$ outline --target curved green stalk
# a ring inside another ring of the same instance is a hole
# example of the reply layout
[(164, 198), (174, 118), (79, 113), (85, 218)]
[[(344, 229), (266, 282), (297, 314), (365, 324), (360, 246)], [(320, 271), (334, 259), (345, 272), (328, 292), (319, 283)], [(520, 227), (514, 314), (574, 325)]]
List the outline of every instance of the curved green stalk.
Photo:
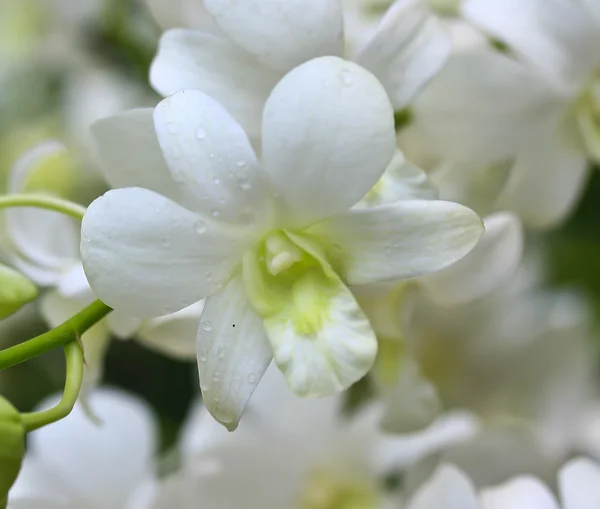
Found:
[(78, 397), (82, 382), (83, 376), (84, 357), (82, 348), (78, 341), (72, 341), (64, 346), (66, 365), (66, 371), (65, 384), (62, 399), (56, 406), (45, 411), (26, 413), (21, 413), (21, 420), (26, 431), (30, 432), (57, 421), (67, 416), (72, 410)]
[(107, 315), (113, 310), (100, 301), (97, 300), (69, 319), (57, 327), (32, 339), (0, 351), (0, 369), (5, 369), (30, 359), (54, 348), (75, 341), (79, 340), (82, 334)]
[(73, 202), (40, 194), (29, 193), (27, 194), (10, 194), (0, 196), (0, 208), (17, 207), (30, 207), (51, 210), (68, 215), (77, 219), (82, 220), (86, 210), (83, 206)]

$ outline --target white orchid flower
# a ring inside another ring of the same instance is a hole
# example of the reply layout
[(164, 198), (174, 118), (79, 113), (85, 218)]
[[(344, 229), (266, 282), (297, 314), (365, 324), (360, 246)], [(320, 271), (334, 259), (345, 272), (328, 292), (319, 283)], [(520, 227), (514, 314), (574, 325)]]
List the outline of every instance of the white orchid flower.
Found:
[(560, 505), (550, 488), (536, 477), (525, 475), (514, 478), (500, 485), (478, 490), (471, 479), (461, 470), (450, 464), (441, 465), (428, 481), (423, 484), (407, 504), (407, 509), (472, 509), (592, 509), (597, 507), (600, 502), (600, 490), (598, 486), (600, 479), (600, 465), (583, 458), (577, 458), (567, 463), (559, 472), (558, 481), (560, 496)]
[[(116, 390), (98, 389), (89, 395), (89, 405), (96, 416), (101, 420), (100, 424), (91, 421), (86, 411), (78, 403), (69, 416), (30, 434), (28, 451), (20, 474), (10, 494), (8, 508), (13, 509), (47, 508), (56, 509), (138, 509), (137, 500), (151, 487), (154, 480), (153, 461), (157, 446), (157, 432), (153, 417), (147, 405), (130, 395)], [(40, 406), (46, 409), (59, 398), (53, 398)]]
[[(0, 243), (5, 258), (40, 286), (49, 288), (41, 298), (40, 309), (43, 317), (50, 327), (56, 327), (94, 301), (95, 297), (88, 283), (82, 267), (79, 250), (80, 234), (78, 226), (72, 218), (55, 212), (30, 208), (19, 208), (4, 212), (4, 237)], [(85, 386), (89, 388), (97, 383), (101, 376), (104, 356), (111, 333), (124, 339), (135, 335), (146, 345), (175, 357), (191, 358), (195, 357), (195, 331), (202, 309), (202, 303), (197, 303), (174, 315), (143, 321), (116, 311), (90, 329), (83, 337), (86, 360)], [(36, 189), (61, 187), (65, 185), (60, 167), (70, 165), (69, 155), (64, 145), (54, 141), (48, 141), (37, 146), (23, 155), (15, 164), (10, 174), (9, 192), (28, 192), (34, 183)]]
[(385, 436), (378, 427), (378, 408), (367, 406), (351, 416), (342, 415), (342, 396), (305, 400), (294, 397), (286, 386), (284, 379), (276, 369), (271, 368), (248, 406), (246, 416), (235, 434), (229, 434), (212, 419), (204, 407), (198, 407), (185, 425), (181, 444), (182, 468), (158, 487), (154, 509), (162, 507), (208, 507), (216, 509), (235, 507), (270, 509), (303, 507), (319, 509), (362, 507), (377, 509), (399, 507), (393, 500), (398, 495), (384, 490), (383, 482), (386, 475), (404, 470), (425, 456), (467, 439), (475, 433), (476, 425), (467, 415), (447, 416), (421, 433), (399, 437)]
[(494, 38), (506, 44), (510, 51), (507, 55), (488, 46), (457, 53), (414, 105), (415, 138), (421, 138), (420, 145), (426, 147), (446, 164), (453, 164), (458, 170), (452, 179), (459, 182), (467, 180), (463, 168), (475, 167), (478, 178), (486, 178), (490, 168), (504, 167), (504, 182), (498, 182), (495, 209), (516, 211), (528, 226), (540, 228), (555, 226), (572, 210), (587, 180), (589, 163), (600, 160), (600, 140), (598, 122), (598, 98), (600, 57), (596, 49), (600, 43), (600, 18), (595, 2), (583, 0), (559, 0), (550, 4), (543, 0), (512, 0), (504, 2), (493, 0), (467, 0), (462, 7), (463, 15)]
[(591, 509), (597, 507), (600, 502), (600, 466), (591, 460), (583, 458), (575, 458), (567, 463), (560, 471), (558, 477), (558, 485), (560, 497), (560, 505), (555, 497), (550, 488), (534, 477), (524, 476), (515, 478), (497, 487), (484, 490), (481, 495), (482, 509), (507, 509), (527, 507), (534, 507), (538, 509)]
[(471, 479), (463, 471), (451, 464), (443, 464), (433, 474), (417, 491), (406, 505), (406, 509), (472, 509), (559, 509), (551, 492), (542, 482), (532, 477), (524, 476), (513, 481), (505, 486), (478, 490)]
[[(227, 3), (213, 0), (205, 0), (203, 14), (197, 13), (202, 20), (212, 19), (219, 29), (216, 36), (213, 27), (206, 28), (207, 23), (200, 23), (201, 30), (173, 29), (164, 34), (151, 69), (150, 81), (155, 90), (166, 97), (182, 89), (198, 89), (212, 96), (224, 106), (243, 127), (253, 140), (261, 134), (260, 123), (264, 104), (275, 84), (294, 67), (315, 57), (328, 56), (343, 56), (345, 44), (352, 46), (353, 29), (349, 19), (348, 39), (344, 39), (344, 14), (341, 0), (288, 0), (284, 3), (271, 0), (239, 0)], [(432, 15), (425, 0), (399, 0), (390, 7), (377, 28), (365, 41), (358, 42), (348, 57), (375, 74), (384, 86), (396, 111), (404, 108), (443, 66), (450, 52), (450, 43), (440, 21)], [(152, 4), (163, 4), (162, 9), (171, 9), (171, 2), (153, 0)]]
[(105, 161), (105, 172), (110, 165), (120, 184), (143, 185), (147, 187), (111, 191), (90, 205), (82, 226), (82, 255), (87, 276), (98, 297), (115, 308), (136, 316), (164, 316), (209, 295), (198, 336), (198, 356), (201, 385), (207, 406), (217, 419), (235, 429), (243, 408), (273, 357), (297, 395), (322, 396), (343, 390), (366, 374), (376, 354), (376, 340), (370, 325), (347, 286), (416, 276), (446, 267), (467, 253), (476, 243), (483, 229), (479, 218), (468, 209), (448, 202), (411, 200), (365, 209), (349, 210), (378, 181), (393, 156), (395, 143), (392, 108), (383, 87), (367, 70), (336, 57), (322, 57), (297, 67), (276, 86), (265, 106), (262, 136), (262, 160), (260, 166), (244, 131), (222, 106), (201, 91), (184, 90), (161, 102), (154, 112), (154, 128), (148, 122), (150, 112), (137, 110), (98, 124), (95, 130)]
[[(428, 509), (432, 508), (441, 509), (483, 509), (480, 503), (478, 494), (471, 480), (459, 469), (451, 465), (442, 465), (437, 469), (429, 480), (423, 484), (406, 505), (406, 509)], [(507, 506), (502, 509), (512, 509)]]

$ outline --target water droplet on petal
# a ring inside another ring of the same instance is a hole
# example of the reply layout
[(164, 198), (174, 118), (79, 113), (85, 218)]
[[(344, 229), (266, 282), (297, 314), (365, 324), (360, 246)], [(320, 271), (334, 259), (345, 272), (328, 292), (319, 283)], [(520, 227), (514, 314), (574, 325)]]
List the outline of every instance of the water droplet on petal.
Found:
[(176, 134), (177, 130), (177, 127), (175, 123), (173, 122), (169, 122), (167, 126), (167, 131), (168, 129), (169, 134)]
[(391, 256), (393, 253), (392, 247), (388, 246), (384, 249), (384, 251), (387, 256)]
[(248, 178), (244, 177), (243, 177), (238, 180), (240, 188), (244, 191), (248, 191), (251, 187), (251, 185)]
[(210, 332), (213, 330), (213, 326), (211, 322), (209, 321), (202, 321), (200, 324), (200, 326), (203, 331)]
[(202, 140), (206, 138), (207, 134), (207, 132), (202, 128), (198, 128), (196, 132), (196, 136), (198, 140)]
[(345, 86), (351, 86), (354, 81), (351, 71), (347, 69), (344, 69), (340, 71), (339, 76), (341, 83)]
[(247, 376), (247, 379), (250, 384), (254, 384), (256, 380), (256, 378), (254, 374), (252, 373)]
[(217, 218), (220, 216), (220, 211), (217, 209), (212, 209), (211, 212), (212, 217)]
[(246, 163), (245, 162), (240, 160), (240, 161), (237, 162), (237, 166), (241, 168), (242, 167), (244, 167)]
[(221, 179), (219, 177), (215, 177), (214, 176), (213, 181), (215, 185), (219, 185), (221, 183)]
[(204, 222), (199, 220), (194, 223), (194, 228), (196, 232), (196, 233), (201, 234), (205, 233), (207, 230), (207, 226)]

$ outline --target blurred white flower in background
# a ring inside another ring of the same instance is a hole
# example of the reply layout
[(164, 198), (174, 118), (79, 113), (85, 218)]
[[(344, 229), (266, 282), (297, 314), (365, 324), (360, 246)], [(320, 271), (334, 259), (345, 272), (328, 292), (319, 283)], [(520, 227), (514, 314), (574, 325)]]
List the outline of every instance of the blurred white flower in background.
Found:
[(538, 509), (591, 509), (597, 507), (600, 502), (600, 465), (585, 458), (577, 458), (568, 462), (560, 471), (558, 475), (558, 481), (559, 503), (550, 488), (534, 477), (525, 476), (512, 479), (504, 484), (495, 488), (485, 490), (481, 493), (482, 509), (497, 509), (531, 507)]
[(158, 486), (154, 509), (165, 507), (181, 509), (200, 506), (216, 509), (238, 507), (269, 509), (286, 508), (328, 509), (337, 508), (397, 508), (400, 492), (385, 487), (386, 476), (406, 469), (421, 457), (467, 439), (476, 431), (478, 425), (469, 416), (458, 414), (447, 417), (420, 433), (396, 437), (384, 435), (378, 428), (378, 408), (370, 405), (351, 415), (344, 415), (340, 396), (318, 399), (299, 399), (289, 391), (282, 376), (275, 368), (270, 368), (249, 404), (245, 418), (235, 434), (229, 434), (214, 422), (205, 408), (196, 408), (186, 424), (181, 443), (182, 467)]
[[(110, 389), (99, 389), (89, 395), (89, 406), (101, 422), (93, 422), (79, 403), (67, 418), (29, 434), (29, 447), (21, 472), (9, 497), (8, 508), (13, 509), (33, 509), (42, 507), (52, 509), (142, 509), (147, 506), (139, 502), (147, 497), (155, 479), (154, 462), (157, 446), (157, 431), (153, 416), (148, 406), (138, 399), (124, 392)], [(39, 407), (47, 408), (57, 403), (59, 398), (51, 398)]]
[[(412, 156), (411, 141), (415, 150), (426, 150), (430, 163), (441, 163), (443, 172), (442, 197), (457, 200), (457, 195), (445, 194), (446, 185), (463, 190), (470, 184), (470, 194), (484, 203), (488, 210), (475, 209), (484, 215), (491, 210), (511, 210), (517, 212), (529, 226), (544, 228), (554, 226), (568, 214), (576, 203), (587, 179), (589, 162), (598, 161), (600, 154), (598, 91), (599, 86), (600, 58), (597, 48), (600, 43), (600, 17), (596, 6), (584, 0), (547, 2), (543, 0), (518, 0), (503, 2), (492, 0), (468, 0), (462, 7), (463, 15), (490, 36), (505, 45), (504, 52), (493, 48), (491, 44), (463, 49), (455, 53), (446, 67), (415, 104), (412, 131), (404, 148)], [(473, 205), (468, 196), (460, 202)]]
[(596, 508), (600, 502), (600, 489), (598, 485), (600, 478), (600, 465), (583, 458), (575, 458), (562, 467), (558, 475), (558, 487), (560, 504), (549, 486), (533, 476), (523, 476), (514, 478), (501, 485), (481, 490), (477, 490), (472, 481), (465, 473), (451, 464), (441, 465), (408, 502), (407, 509), (429, 509), (434, 507), (438, 509), (526, 509), (589, 509)]
[[(401, 283), (381, 285), (369, 285), (353, 289), (361, 306), (365, 311), (377, 335), (379, 343), (379, 354), (372, 374), (378, 396), (386, 402), (387, 409), (381, 424), (390, 432), (405, 432), (417, 430), (431, 422), (441, 410), (441, 404), (435, 387), (422, 374), (418, 362), (408, 341), (414, 336), (412, 318), (419, 295), (424, 294), (426, 301), (434, 303), (434, 308), (450, 315), (464, 307), (486, 297), (503, 286), (513, 275), (521, 260), (523, 248), (523, 234), (518, 218), (508, 213), (498, 213), (483, 219), (487, 230), (477, 246), (465, 257), (448, 267), (435, 273)], [(439, 320), (434, 313), (430, 319), (435, 324)], [(470, 321), (465, 326), (470, 327)]]

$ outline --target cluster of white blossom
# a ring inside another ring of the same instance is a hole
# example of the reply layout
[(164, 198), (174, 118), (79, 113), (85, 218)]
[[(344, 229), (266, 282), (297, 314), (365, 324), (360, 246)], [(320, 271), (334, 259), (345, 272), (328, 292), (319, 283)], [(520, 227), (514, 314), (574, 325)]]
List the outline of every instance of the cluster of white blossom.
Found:
[[(0, 94), (23, 68), (58, 62), (67, 75), (61, 105), (51, 129), (9, 128), (0, 120), (0, 268), (0, 320), (32, 301), (52, 332), (98, 300), (113, 309), (78, 337), (86, 359), (78, 402), (69, 417), (31, 431), (23, 463), (0, 479), (0, 499), (21, 470), (8, 498), (8, 509), (556, 509), (596, 509), (600, 504), (600, 409), (592, 312), (585, 297), (573, 290), (549, 286), (542, 233), (558, 230), (575, 208), (600, 157), (600, 0), (147, 0), (144, 6), (162, 30), (149, 70), (150, 93), (125, 74), (96, 59), (81, 40), (86, 28), (119, 8), (119, 1), (7, 0), (0, 7)], [(120, 389), (102, 387), (106, 353), (113, 338), (131, 339), (172, 358), (197, 360), (200, 392), (173, 448), (161, 453), (157, 420), (148, 404)], [(0, 471), (9, 444), (0, 396)], [(68, 199), (88, 204), (81, 224), (67, 211)], [(25, 204), (26, 197), (56, 199), (51, 206)], [(0, 95), (0, 113), (21, 97)], [(36, 416), (59, 403), (59, 397), (42, 402)], [(101, 32), (129, 42), (122, 28)]]

